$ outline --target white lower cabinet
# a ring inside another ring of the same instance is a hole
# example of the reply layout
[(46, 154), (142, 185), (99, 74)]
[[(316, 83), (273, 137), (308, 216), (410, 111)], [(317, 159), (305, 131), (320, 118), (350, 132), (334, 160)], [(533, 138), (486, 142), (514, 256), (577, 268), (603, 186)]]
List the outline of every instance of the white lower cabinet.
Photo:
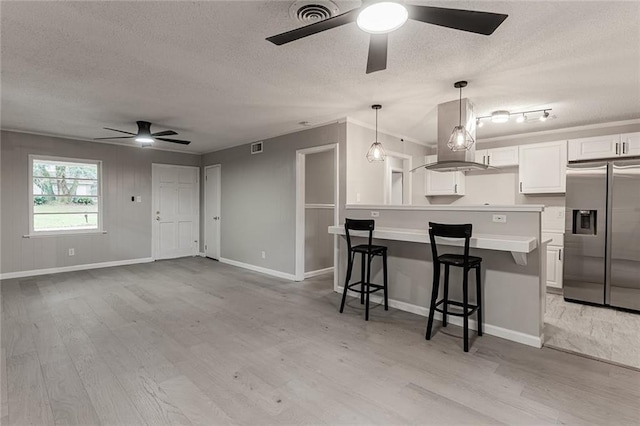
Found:
[(519, 146), (519, 192), (523, 194), (533, 194), (564, 193), (566, 186), (567, 141), (560, 141)]
[[(465, 176), (463, 172), (439, 172), (427, 170), (425, 178), (425, 196), (452, 195), (465, 195)], [(425, 156), (425, 162), (428, 164), (433, 163), (437, 161), (437, 155)]]
[(546, 283), (547, 287), (550, 287), (558, 289), (562, 289), (563, 285), (563, 258), (564, 252), (563, 239), (564, 235), (561, 233), (543, 233), (543, 241), (552, 237), (552, 241), (547, 245), (547, 257), (546, 261), (547, 271)]

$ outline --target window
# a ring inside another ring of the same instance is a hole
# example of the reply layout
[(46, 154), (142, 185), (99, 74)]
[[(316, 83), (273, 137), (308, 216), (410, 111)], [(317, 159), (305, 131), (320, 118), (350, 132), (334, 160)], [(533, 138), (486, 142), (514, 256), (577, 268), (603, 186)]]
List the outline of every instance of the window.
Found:
[(30, 156), (30, 192), (30, 234), (37, 235), (77, 233), (102, 231), (101, 162), (92, 160), (82, 160), (65, 158)]

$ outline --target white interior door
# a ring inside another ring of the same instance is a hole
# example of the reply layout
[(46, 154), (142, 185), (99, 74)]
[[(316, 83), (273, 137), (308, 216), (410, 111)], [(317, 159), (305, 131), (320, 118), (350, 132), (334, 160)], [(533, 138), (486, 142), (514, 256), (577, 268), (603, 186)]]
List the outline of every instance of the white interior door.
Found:
[(198, 244), (199, 236), (199, 168), (193, 167), (153, 164), (153, 251), (155, 259), (165, 259), (196, 255), (199, 250)]
[(205, 168), (205, 218), (204, 222), (205, 232), (205, 256), (215, 259), (219, 259), (220, 255), (220, 189), (221, 169), (220, 165)]

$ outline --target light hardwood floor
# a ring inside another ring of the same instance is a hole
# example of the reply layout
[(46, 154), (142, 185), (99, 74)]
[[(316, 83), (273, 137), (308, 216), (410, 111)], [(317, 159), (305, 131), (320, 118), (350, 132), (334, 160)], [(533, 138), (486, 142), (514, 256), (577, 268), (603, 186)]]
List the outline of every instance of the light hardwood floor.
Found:
[(424, 341), (425, 318), (399, 311), (374, 308), (367, 324), (359, 301), (350, 299), (343, 315), (338, 313), (340, 295), (333, 293), (330, 275), (296, 283), (263, 276), (198, 257), (138, 265), (2, 281), (2, 401), (1, 424), (6, 425), (90, 424), (148, 425), (277, 424), (604, 424), (640, 424), (640, 372), (549, 349), (535, 349), (490, 336), (475, 339), (469, 353), (462, 352), (459, 328), (439, 329), (432, 341)]

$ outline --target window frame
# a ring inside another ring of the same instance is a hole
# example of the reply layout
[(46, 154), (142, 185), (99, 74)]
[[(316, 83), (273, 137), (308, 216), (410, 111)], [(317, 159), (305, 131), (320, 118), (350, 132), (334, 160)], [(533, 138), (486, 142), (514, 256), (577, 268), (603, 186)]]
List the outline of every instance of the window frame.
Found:
[[(30, 154), (28, 164), (28, 192), (29, 196), (28, 200), (29, 208), (29, 237), (40, 236), (56, 236), (67, 235), (90, 234), (101, 234), (105, 233), (103, 223), (103, 212), (104, 208), (103, 201), (103, 191), (102, 160), (84, 159)], [(34, 197), (33, 185), (33, 165), (34, 161), (52, 161), (64, 163), (68, 163), (89, 164), (97, 166), (97, 179), (98, 181), (96, 198), (98, 202), (97, 223), (97, 228), (93, 229), (72, 229), (50, 230), (36, 231), (34, 228), (34, 205), (33, 201)]]

